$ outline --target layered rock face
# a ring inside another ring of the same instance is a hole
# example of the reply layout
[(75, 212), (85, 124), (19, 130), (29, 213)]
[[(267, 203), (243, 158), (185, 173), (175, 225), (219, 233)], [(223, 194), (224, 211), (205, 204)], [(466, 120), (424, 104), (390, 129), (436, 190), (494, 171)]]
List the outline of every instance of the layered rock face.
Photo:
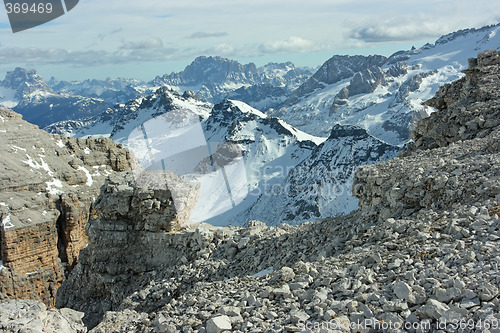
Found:
[[(479, 103), (473, 95), (460, 103), (437, 112), (424, 125), (429, 129), (416, 131), (416, 146), (390, 161), (360, 168), (354, 177), (354, 191), (360, 201), (360, 209), (348, 215), (295, 226), (283, 225), (271, 227), (256, 221), (249, 222), (247, 228), (215, 228), (204, 225), (174, 233), (153, 229), (148, 239), (163, 239), (144, 247), (143, 230), (129, 238), (130, 230), (118, 241), (119, 230), (107, 231), (121, 219), (112, 222), (111, 216), (124, 215), (117, 210), (106, 219), (99, 219), (89, 225), (89, 244), (71, 277), (60, 290), (58, 304), (85, 311), (90, 327), (101, 321), (91, 332), (300, 332), (388, 332), (485, 331), (500, 324), (499, 276), (500, 240), (500, 135), (498, 126), (488, 127), (488, 134), (483, 136), (484, 127), (471, 128), (466, 140), (449, 137), (436, 148), (419, 145), (419, 137), (431, 137), (447, 121), (451, 129), (461, 119), (445, 115), (465, 110), (478, 111), (485, 120), (497, 111), (498, 99), (492, 97)], [(465, 79), (443, 89), (458, 90), (470, 80), (481, 83), (476, 91), (493, 90), (498, 86), (500, 69), (496, 61), (482, 61), (499, 57), (497, 52), (490, 51), (481, 55)], [(100, 202), (107, 202), (110, 193), (120, 192), (118, 184), (107, 185), (117, 189), (102, 193)], [(164, 257), (162, 265), (151, 264), (151, 252)], [(167, 193), (153, 193), (155, 200), (160, 200)], [(114, 253), (125, 253), (123, 262)], [(134, 260), (146, 263), (141, 269)], [(140, 197), (141, 190), (133, 190)]]
[(361, 82), (364, 83), (363, 76), (368, 74), (373, 75), (370, 70), (374, 71), (374, 67), (378, 70), (378, 66), (382, 66), (387, 60), (385, 56), (375, 55), (373, 56), (334, 56), (325, 62), (316, 73), (295, 90), (293, 94), (285, 103), (285, 105), (292, 105), (295, 103), (302, 97), (312, 93), (315, 90), (319, 88), (324, 88), (326, 85), (336, 83), (342, 80), (350, 77), (359, 72), (363, 71), (364, 74), (358, 74), (358, 78), (354, 82), (352, 95), (364, 89), (358, 89)]
[(93, 203), (106, 176), (119, 171), (130, 170), (133, 164), (128, 151), (118, 146), (108, 139), (74, 139), (51, 135), (22, 120), (20, 115), (6, 109), (0, 109), (0, 153), (2, 157), (0, 164), (0, 251), (3, 264), (0, 274), (0, 298), (30, 298), (40, 300), (50, 306), (54, 305), (56, 291), (65, 277), (66, 268), (70, 270), (77, 262), (79, 252), (87, 243), (84, 227), (93, 214)]

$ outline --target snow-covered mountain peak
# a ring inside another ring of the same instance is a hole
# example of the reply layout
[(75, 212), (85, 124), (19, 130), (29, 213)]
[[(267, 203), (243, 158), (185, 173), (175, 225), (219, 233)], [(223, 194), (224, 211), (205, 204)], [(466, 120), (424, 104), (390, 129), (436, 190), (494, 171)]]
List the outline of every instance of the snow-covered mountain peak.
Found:
[(389, 57), (386, 65), (391, 65), (401, 61), (405, 61), (412, 65), (420, 64), (423, 67), (436, 69), (448, 65), (460, 66), (460, 70), (466, 69), (468, 58), (474, 57), (480, 52), (489, 48), (498, 49), (500, 44), (499, 42), (500, 24), (482, 27), (478, 29), (473, 28), (460, 30), (442, 36), (433, 44), (427, 44), (419, 48), (414, 48), (408, 51), (403, 51), (397, 52)]
[(216, 132), (219, 136), (223, 131), (225, 134), (224, 138), (237, 142), (243, 140), (254, 140), (256, 134), (261, 133), (265, 133), (274, 137), (288, 138), (293, 141), (305, 143), (306, 146), (311, 146), (318, 145), (325, 141), (327, 137), (319, 137), (311, 135), (297, 129), (283, 120), (275, 117), (271, 117), (241, 101), (226, 99), (214, 106), (206, 123), (207, 132)]
[(267, 118), (268, 116), (262, 112), (254, 108), (243, 102), (235, 100), (226, 100), (222, 102), (221, 103), (225, 106), (227, 106), (226, 110), (229, 111), (234, 112), (239, 111), (243, 113), (247, 113), (256, 115), (262, 118)]
[(459, 38), (466, 38), (471, 35), (476, 34), (480, 34), (486, 32), (485, 38), (488, 39), (494, 36), (496, 32), (500, 29), (500, 24), (496, 24), (498, 25), (493, 25), (487, 26), (477, 29), (473, 28), (469, 29), (464, 29), (441, 36), (437, 41), (436, 39), (435, 45), (440, 45), (448, 43), (455, 40)]
[(110, 108), (98, 115), (78, 120), (62, 121), (51, 125), (45, 128), (48, 132), (80, 137), (90, 136), (101, 137), (111, 137), (115, 142), (124, 143), (127, 139), (130, 133), (138, 126), (147, 121), (165, 113), (177, 109), (186, 109), (198, 115), (201, 119), (205, 119), (209, 116), (212, 105), (209, 103), (201, 102), (195, 95), (187, 93), (181, 95), (165, 87), (161, 87), (151, 94), (147, 96), (130, 100), (123, 104), (119, 104), (112, 108)]
[(5, 78), (0, 84), (0, 85), (6, 88), (12, 89), (17, 91), (18, 97), (22, 98), (24, 96), (28, 95), (33, 92), (37, 91), (49, 93), (54, 93), (51, 88), (47, 85), (37, 71), (33, 70), (28, 70), (18, 67), (13, 71), (8, 71)]
[[(214, 56), (202, 56), (197, 58), (181, 72), (158, 76), (148, 84), (152, 86), (167, 86), (179, 91), (192, 90), (202, 99), (216, 104), (227, 97), (236, 90), (243, 89), (239, 94), (245, 101), (255, 106), (275, 107), (283, 102), (291, 91), (304, 82), (312, 74), (307, 70), (297, 68), (290, 62), (281, 64), (273, 63), (258, 68), (254, 63), (244, 64), (226, 58)], [(244, 91), (247, 87), (251, 90)]]
[(0, 106), (13, 109), (15, 111), (22, 114), (25, 120), (40, 126), (45, 126), (58, 121), (69, 119), (76, 119), (97, 114), (105, 110), (109, 105), (100, 99), (85, 97), (68, 93), (60, 93), (53, 90), (46, 84), (41, 76), (34, 70), (27, 70), (18, 67), (13, 71), (8, 72), (4, 80), (0, 82)]

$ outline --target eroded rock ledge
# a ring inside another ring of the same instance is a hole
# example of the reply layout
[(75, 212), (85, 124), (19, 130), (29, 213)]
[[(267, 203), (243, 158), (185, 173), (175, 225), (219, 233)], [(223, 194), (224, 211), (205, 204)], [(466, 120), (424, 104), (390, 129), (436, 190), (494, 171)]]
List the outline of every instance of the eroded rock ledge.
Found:
[(42, 301), (49, 306), (54, 306), (56, 290), (65, 278), (65, 274), (76, 264), (80, 250), (88, 244), (84, 229), (89, 219), (93, 217), (93, 203), (106, 176), (114, 173), (131, 169), (134, 164), (128, 151), (108, 139), (76, 139), (47, 134), (36, 126), (22, 120), (20, 115), (10, 110), (0, 108), (0, 171), (0, 259), (3, 263), (0, 273), (0, 299), (34, 299)]

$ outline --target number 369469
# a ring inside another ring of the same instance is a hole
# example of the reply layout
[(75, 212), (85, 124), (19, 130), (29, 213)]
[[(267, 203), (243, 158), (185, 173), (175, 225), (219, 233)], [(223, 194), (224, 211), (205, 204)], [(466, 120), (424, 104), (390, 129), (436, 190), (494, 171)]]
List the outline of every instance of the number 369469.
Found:
[(30, 13), (35, 14), (42, 14), (46, 13), (48, 14), (52, 13), (53, 8), (51, 3), (42, 3), (44, 2), (30, 4), (26, 3), (11, 3), (7, 2), (5, 5), (8, 14), (12, 13), (17, 14), (23, 13), (24, 14)]

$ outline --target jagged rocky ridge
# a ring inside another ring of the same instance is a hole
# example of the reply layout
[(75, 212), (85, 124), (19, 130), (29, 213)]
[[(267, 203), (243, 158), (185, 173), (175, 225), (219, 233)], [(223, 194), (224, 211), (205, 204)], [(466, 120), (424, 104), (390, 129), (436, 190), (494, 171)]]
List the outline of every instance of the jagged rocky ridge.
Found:
[(192, 90), (203, 100), (216, 104), (225, 98), (235, 98), (259, 109), (266, 109), (281, 105), (291, 92), (309, 78), (312, 73), (307, 70), (295, 67), (293, 63), (270, 63), (259, 68), (254, 63), (240, 64), (239, 62), (221, 57), (205, 56), (199, 56), (181, 72), (156, 77), (149, 85), (156, 86), (167, 86), (179, 91)]
[(389, 144), (396, 145), (404, 145), (410, 138), (410, 133), (418, 121), (433, 112), (431, 107), (420, 104), (434, 95), (439, 87), (463, 76), (462, 72), (467, 66), (467, 58), (476, 57), (479, 52), (493, 48), (499, 50), (500, 24), (476, 29), (461, 30), (441, 37), (434, 43), (410, 50), (397, 52), (388, 58), (379, 56), (361, 57), (333, 56), (307, 81), (293, 93), (293, 97), (281, 107), (267, 113), (283, 119), (295, 127), (312, 135), (327, 136), (333, 126), (337, 123), (344, 125), (353, 125), (364, 128), (369, 134)]
[(285, 102), (285, 106), (290, 106), (296, 104), (300, 99), (308, 96), (314, 92), (315, 90), (324, 88), (329, 85), (337, 83), (343, 80), (351, 78), (360, 72), (369, 70), (371, 68), (378, 68), (386, 62), (387, 58), (381, 55), (365, 56), (347, 56), (335, 55), (324, 63), (312, 77), (311, 77), (293, 92), (292, 96)]
[(371, 136), (362, 128), (355, 126), (349, 126), (335, 125), (332, 130), (327, 140), (313, 150), (311, 154), (295, 166), (289, 168), (288, 174), (283, 175), (279, 182), (273, 183), (262, 189), (261, 194), (256, 202), (241, 218), (247, 217), (258, 218), (270, 225), (276, 225), (284, 222), (289, 223), (314, 220), (318, 218), (336, 216), (350, 213), (358, 207), (358, 201), (351, 191), (354, 172), (358, 166), (376, 163), (394, 157), (401, 149), (385, 143)]
[(293, 90), (299, 86), (313, 74), (308, 69), (298, 68), (291, 62), (281, 63), (270, 63), (259, 68), (254, 63), (242, 64), (236, 61), (221, 57), (207, 57), (203, 56), (197, 58), (181, 72), (162, 75), (149, 82), (133, 79), (86, 80), (82, 82), (74, 82), (58, 81), (53, 77), (47, 84), (55, 91), (59, 93), (69, 93), (92, 98), (98, 98), (113, 104), (149, 95), (161, 87), (166, 87), (181, 93), (187, 90), (194, 91), (204, 102), (218, 103), (226, 98), (241, 100), (254, 107), (263, 110), (280, 106), (289, 97)]
[[(311, 154), (325, 138), (318, 138), (299, 131), (280, 119), (268, 116), (240, 101), (226, 100), (214, 105), (199, 101), (192, 95), (186, 93), (181, 95), (166, 88), (160, 88), (150, 96), (130, 101), (126, 104), (84, 121), (70, 121), (58, 123), (46, 128), (50, 131), (78, 136), (97, 135), (104, 135), (125, 145), (130, 144), (129, 138), (132, 132), (148, 121), (161, 122), (163, 117), (172, 118), (175, 114), (184, 110), (199, 116), (204, 137), (200, 138), (209, 144), (226, 143), (235, 145), (243, 156), (248, 184), (243, 184), (250, 192), (239, 205), (223, 216), (212, 218), (209, 222), (218, 225), (244, 225), (249, 219), (264, 218), (268, 212), (260, 213), (256, 216), (247, 208), (252, 206), (262, 192), (266, 191), (270, 185), (284, 181), (287, 175), (283, 173), (275, 175), (275, 170), (289, 170), (310, 156)], [(158, 152), (168, 150), (168, 144), (164, 140), (164, 135), (169, 135), (170, 131), (161, 131), (157, 134), (147, 133), (151, 148)], [(219, 184), (215, 184), (201, 193), (200, 205), (207, 203)], [(144, 155), (150, 156), (146, 151), (140, 149), (135, 151), (136, 155), (140, 160)], [(289, 214), (288, 220), (298, 221), (301, 216)], [(285, 206), (289, 198), (282, 197), (277, 200), (284, 200), (281, 205)], [(303, 212), (306, 216), (311, 211), (302, 207)], [(199, 217), (193, 221), (208, 221)], [(318, 211), (313, 202), (311, 210)], [(271, 223), (277, 219), (267, 219), (266, 222)], [(265, 208), (266, 202), (259, 205)], [(184, 176), (187, 170), (181, 170)], [(280, 217), (285, 214), (279, 211)], [(241, 182), (238, 178), (233, 180)]]
[(10, 110), (0, 108), (0, 170), (0, 259), (2, 263), (0, 270), (0, 299), (9, 299), (30, 298), (42, 301), (49, 306), (54, 306), (56, 290), (65, 278), (65, 274), (75, 266), (81, 249), (85, 247), (88, 241), (83, 228), (94, 215), (93, 204), (107, 175), (131, 169), (135, 165), (128, 151), (108, 139), (80, 139), (51, 135), (22, 119), (20, 115)]
[[(354, 191), (360, 201), (360, 209), (346, 216), (293, 226), (270, 227), (252, 220), (246, 228), (216, 228), (201, 224), (178, 233), (152, 232), (149, 237), (156, 237), (165, 249), (164, 257), (173, 260), (165, 264), (148, 263), (151, 249), (139, 249), (119, 267), (120, 274), (115, 274), (96, 260), (80, 262), (58, 295), (58, 305), (86, 311), (86, 323), (99, 323), (91, 332), (208, 332), (237, 331), (246, 332), (315, 330), (325, 332), (374, 331), (429, 331), (450, 330), (460, 321), (484, 332), (485, 323), (498, 326), (500, 318), (499, 284), (500, 196), (500, 125), (494, 123), (500, 98), (499, 90), (500, 54), (492, 49), (479, 55), (477, 61), (472, 60), (464, 78), (440, 90), (437, 99), (443, 99), (447, 90), (467, 98), (450, 99), (426, 122), (417, 126), (416, 145), (389, 161), (359, 168), (355, 176)], [(133, 236), (137, 231), (110, 227), (118, 224), (101, 213), (89, 228), (96, 230), (106, 228), (106, 232), (93, 234), (85, 253), (86, 258), (99, 257), (103, 250), (99, 243)], [(435, 140), (442, 126), (465, 128), (456, 132), (451, 130), (445, 140)], [(137, 267), (137, 260), (145, 263), (139, 275), (127, 266)], [(104, 190), (100, 200), (106, 200), (111, 194)], [(109, 291), (115, 284), (126, 288)], [(102, 293), (93, 286), (99, 286), (108, 292)], [(481, 116), (485, 121), (472, 121)], [(120, 193), (119, 186), (110, 184)]]
[(47, 132), (78, 137), (83, 137), (88, 135), (109, 137), (115, 141), (125, 144), (132, 130), (146, 121), (173, 109), (185, 108), (189, 109), (198, 114), (203, 119), (207, 118), (212, 106), (210, 103), (200, 101), (194, 93), (186, 92), (181, 95), (163, 86), (150, 95), (127, 101), (126, 103), (117, 105), (97, 115), (81, 119), (63, 121), (52, 124), (44, 128)]

